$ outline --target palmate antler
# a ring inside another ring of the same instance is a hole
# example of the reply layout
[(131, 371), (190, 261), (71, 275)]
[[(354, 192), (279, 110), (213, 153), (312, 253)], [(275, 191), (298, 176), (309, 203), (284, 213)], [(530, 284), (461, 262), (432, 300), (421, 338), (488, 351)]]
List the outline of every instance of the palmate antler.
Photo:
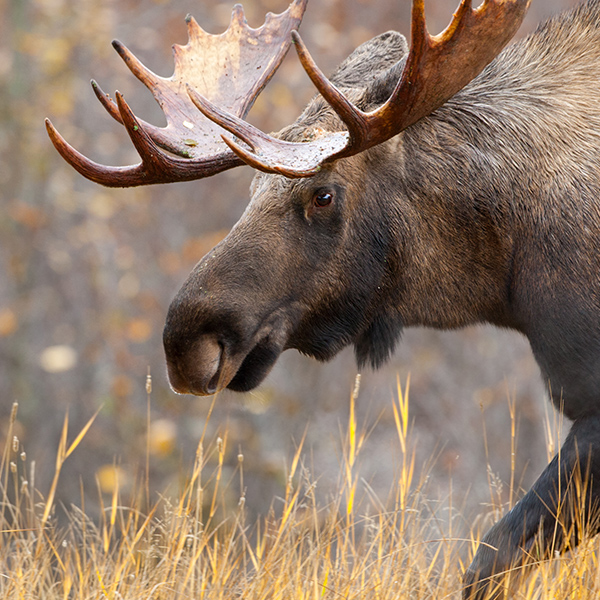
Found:
[(244, 118), (257, 97), (279, 66), (291, 43), (290, 33), (299, 26), (308, 0), (294, 0), (287, 10), (279, 15), (267, 14), (264, 26), (254, 30), (246, 24), (241, 5), (235, 5), (229, 27), (222, 35), (212, 35), (205, 32), (191, 16), (187, 18), (189, 40), (186, 46), (173, 46), (175, 65), (173, 77), (162, 78), (148, 69), (119, 41), (112, 44), (133, 74), (149, 88), (166, 116), (167, 126), (163, 128), (154, 126), (136, 117), (118, 91), (114, 102), (92, 81), (94, 92), (112, 117), (124, 125), (142, 160), (140, 164), (124, 167), (109, 167), (91, 161), (68, 144), (47, 118), (46, 125), (50, 138), (63, 158), (85, 177), (106, 186), (123, 187), (199, 179), (245, 163), (225, 145), (221, 137), (223, 130), (201, 114), (189, 98), (188, 89), (201, 95), (239, 119)]
[(223, 137), (231, 149), (248, 164), (262, 171), (282, 174), (288, 177), (306, 177), (316, 174), (323, 164), (364, 151), (393, 137), (439, 107), (478, 75), (495, 57), (513, 36), (523, 19), (531, 0), (484, 0), (479, 8), (473, 9), (471, 0), (462, 0), (447, 30), (436, 36), (431, 36), (426, 29), (424, 11), (424, 0), (413, 0), (411, 46), (403, 72), (392, 95), (382, 106), (368, 113), (359, 110), (323, 75), (311, 57), (297, 32), (292, 34), (302, 65), (318, 90), (347, 126), (348, 131), (326, 132), (311, 141), (297, 143), (281, 140), (264, 133), (190, 90), (190, 96), (198, 108), (209, 118), (235, 135), (249, 146), (249, 150), (232, 139)]
[[(136, 118), (118, 92), (114, 104), (93, 81), (95, 93), (111, 115), (124, 124), (142, 159), (139, 165), (127, 167), (105, 167), (86, 158), (66, 143), (47, 119), (48, 133), (61, 155), (84, 176), (107, 186), (128, 186), (198, 179), (244, 163), (263, 171), (282, 174), (289, 177), (306, 177), (316, 174), (323, 164), (359, 153), (391, 138), (439, 107), (478, 75), (506, 45), (521, 23), (531, 0), (486, 0), (474, 10), (471, 0), (462, 0), (448, 28), (438, 36), (431, 36), (426, 30), (423, 0), (413, 0), (411, 47), (401, 76), (391, 96), (383, 105), (368, 114), (356, 108), (319, 70), (296, 31), (308, 0), (295, 0), (286, 12), (276, 16), (269, 14), (263, 27), (254, 31), (245, 24), (241, 6), (236, 5), (229, 29), (220, 36), (207, 35), (192, 18), (188, 20), (190, 42), (184, 47), (174, 46), (176, 73), (169, 79), (160, 78), (147, 69), (120, 43), (114, 42), (115, 47), (135, 75), (149, 87), (165, 113), (168, 123), (167, 128), (158, 128)], [(312, 140), (299, 143), (288, 142), (266, 134), (243, 120), (253, 102), (275, 71), (289, 47), (291, 34), (302, 64), (317, 89), (346, 125), (348, 131), (324, 132)], [(223, 129), (232, 133), (249, 147), (223, 134)], [(258, 70), (259, 78), (251, 78)]]

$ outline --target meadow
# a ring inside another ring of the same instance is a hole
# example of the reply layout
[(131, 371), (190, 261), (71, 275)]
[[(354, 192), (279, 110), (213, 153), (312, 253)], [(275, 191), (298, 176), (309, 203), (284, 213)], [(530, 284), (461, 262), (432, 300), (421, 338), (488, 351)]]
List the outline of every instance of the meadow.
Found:
[[(110, 495), (102, 492), (98, 483), (100, 518), (88, 517), (84, 501), (65, 506), (55, 501), (63, 467), (94, 426), (95, 414), (78, 432), (70, 432), (66, 415), (56, 451), (55, 469), (49, 491), (36, 489), (36, 468), (15, 433), (19, 405), (14, 404), (5, 437), (0, 474), (2, 506), (0, 530), (0, 594), (6, 599), (199, 599), (377, 599), (460, 598), (461, 577), (476, 548), (482, 531), (512, 505), (521, 493), (511, 476), (508, 503), (502, 503), (502, 484), (490, 473), (490, 504), (480, 516), (468, 523), (450, 497), (441, 500), (428, 497), (428, 471), (415, 472), (415, 459), (420, 447), (413, 437), (409, 400), (409, 381), (398, 383), (392, 407), (397, 435), (396, 453), (397, 472), (386, 497), (377, 496), (368, 483), (368, 474), (361, 471), (361, 452), (369, 442), (369, 429), (357, 421), (355, 407), (359, 389), (359, 378), (350, 397), (349, 418), (339, 441), (339, 473), (335, 492), (327, 502), (318, 502), (315, 492), (320, 476), (309, 469), (303, 439), (286, 462), (287, 479), (283, 490), (254, 522), (245, 515), (244, 451), (239, 449), (237, 469), (226, 479), (224, 465), (228, 442), (227, 435), (215, 439), (199, 438), (193, 469), (182, 474), (180, 488), (159, 494), (149, 489), (147, 475), (141, 474), (131, 493), (124, 494), (115, 475)], [(597, 598), (600, 588), (597, 540), (591, 539), (569, 554), (536, 564), (523, 577), (517, 568), (512, 576), (510, 597), (526, 600)], [(553, 451), (557, 423), (548, 423), (548, 451)]]

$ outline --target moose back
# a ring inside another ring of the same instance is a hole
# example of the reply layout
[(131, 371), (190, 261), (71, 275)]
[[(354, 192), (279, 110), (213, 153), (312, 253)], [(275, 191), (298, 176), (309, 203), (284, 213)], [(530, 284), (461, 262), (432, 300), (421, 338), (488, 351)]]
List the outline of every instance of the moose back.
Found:
[[(169, 307), (163, 338), (171, 386), (180, 393), (212, 394), (224, 388), (245, 392), (259, 385), (283, 350), (293, 348), (324, 361), (349, 344), (354, 346), (358, 364), (380, 365), (391, 355), (404, 327), (419, 325), (448, 329), (483, 322), (514, 329), (526, 335), (555, 403), (574, 423), (563, 447), (522, 500), (485, 537), (465, 577), (465, 598), (498, 597), (503, 591), (505, 571), (577, 545), (583, 534), (598, 531), (600, 491), (600, 14), (600, 0), (592, 0), (545, 23), (526, 39), (503, 50), (523, 19), (529, 0), (486, 0), (476, 10), (463, 0), (447, 29), (437, 37), (426, 33), (423, 0), (414, 0), (410, 48), (400, 33), (386, 32), (358, 47), (328, 80), (319, 70), (296, 32), (307, 1), (295, 0), (285, 13), (269, 16), (261, 29), (249, 29), (238, 5), (226, 34), (210, 36), (189, 18), (189, 44), (174, 47), (175, 73), (170, 79), (155, 76), (118, 41), (114, 45), (134, 74), (150, 88), (167, 116), (168, 127), (159, 129), (137, 118), (119, 93), (114, 101), (93, 82), (94, 91), (110, 114), (124, 125), (143, 160), (131, 167), (104, 167), (76, 152), (47, 121), (49, 133), (60, 154), (85, 176), (107, 186), (124, 186), (197, 179), (247, 162), (258, 170), (247, 209), (227, 237), (199, 262)], [(272, 137), (242, 120), (279, 64), (291, 41), (319, 93), (295, 122)], [(189, 144), (191, 135), (203, 142)]]

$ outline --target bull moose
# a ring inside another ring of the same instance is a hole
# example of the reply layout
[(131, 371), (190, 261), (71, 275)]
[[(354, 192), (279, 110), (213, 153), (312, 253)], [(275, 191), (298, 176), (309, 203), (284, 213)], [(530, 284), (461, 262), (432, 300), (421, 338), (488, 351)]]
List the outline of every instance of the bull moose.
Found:
[[(261, 29), (248, 28), (239, 4), (224, 35), (209, 35), (188, 17), (189, 43), (174, 47), (175, 70), (171, 79), (154, 75), (119, 42), (113, 44), (132, 72), (151, 90), (166, 115), (168, 125), (161, 129), (136, 118), (119, 92), (114, 101), (92, 82), (95, 93), (110, 114), (124, 125), (142, 159), (137, 166), (108, 167), (92, 162), (68, 145), (48, 121), (49, 136), (62, 156), (85, 177), (107, 186), (132, 186), (202, 178), (245, 163), (257, 168), (248, 207), (229, 235), (198, 263), (169, 308), (163, 335), (170, 382), (176, 392), (208, 395), (225, 388), (244, 392), (260, 384), (282, 351), (291, 347), (323, 361), (353, 343), (358, 364), (378, 367), (390, 356), (405, 326), (420, 325), (448, 329), (485, 321), (526, 335), (554, 402), (574, 424), (561, 450), (520, 502), (486, 534), (465, 576), (465, 598), (498, 597), (506, 584), (503, 574), (513, 567), (569, 549), (600, 526), (600, 0), (591, 0), (548, 21), (527, 38), (504, 49), (522, 21), (530, 0), (486, 0), (477, 8), (462, 0), (448, 28), (437, 36), (429, 36), (425, 24), (423, 0), (413, 0), (410, 48), (402, 35), (391, 30), (359, 46), (327, 80), (313, 61), (297, 32), (307, 0), (295, 0), (282, 15), (268, 15)], [(268, 136), (243, 120), (258, 94), (270, 79), (293, 41), (303, 66), (319, 92), (293, 124)]]

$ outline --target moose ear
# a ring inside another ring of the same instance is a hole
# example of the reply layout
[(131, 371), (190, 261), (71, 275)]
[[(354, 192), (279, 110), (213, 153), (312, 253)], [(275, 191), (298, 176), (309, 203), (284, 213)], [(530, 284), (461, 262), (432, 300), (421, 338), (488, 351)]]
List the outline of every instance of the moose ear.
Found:
[(406, 58), (408, 51), (408, 46), (405, 36), (392, 30), (375, 37), (356, 48), (338, 67), (329, 80), (339, 88), (354, 88), (362, 89), (369, 88), (387, 71)]

